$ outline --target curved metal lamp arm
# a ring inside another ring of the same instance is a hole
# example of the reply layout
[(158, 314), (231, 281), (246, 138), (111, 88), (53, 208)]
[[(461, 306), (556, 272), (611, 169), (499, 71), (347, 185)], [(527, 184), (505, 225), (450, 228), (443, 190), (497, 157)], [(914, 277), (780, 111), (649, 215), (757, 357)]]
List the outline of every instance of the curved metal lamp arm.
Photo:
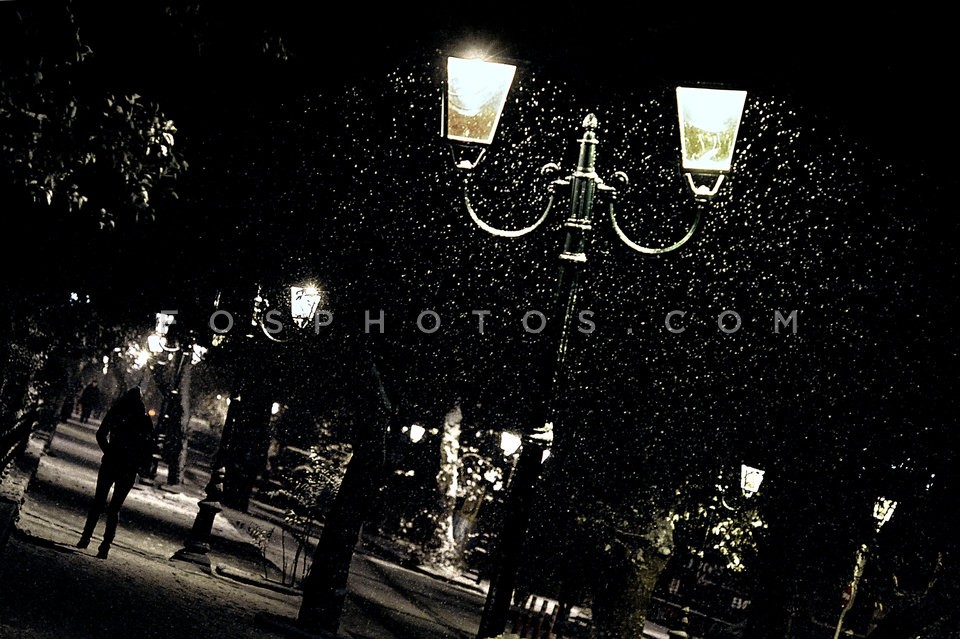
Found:
[(674, 251), (682, 246), (691, 239), (699, 225), (702, 213), (698, 210), (686, 234), (677, 242), (671, 245), (664, 247), (646, 247), (638, 244), (631, 240), (622, 230), (616, 222), (613, 203), (611, 201), (609, 210), (610, 218), (613, 228), (618, 237), (630, 248), (638, 252), (645, 254), (662, 254)]
[[(650, 255), (657, 255), (672, 252), (687, 243), (693, 236), (699, 226), (701, 218), (701, 208), (698, 204), (694, 218), (684, 236), (678, 241), (673, 244), (663, 247), (646, 247), (635, 242), (627, 236), (617, 223), (615, 212), (615, 205), (617, 189), (601, 184), (600, 189), (611, 193), (609, 204), (609, 216), (613, 229), (618, 237), (630, 248), (640, 253)], [(624, 185), (628, 184), (627, 175), (622, 172), (618, 172), (614, 175)]]
[(292, 341), (292, 338), (284, 339), (279, 339), (273, 336), (266, 328), (264, 324), (260, 318), (257, 318), (257, 322), (261, 329), (264, 334), (271, 340), (278, 343), (286, 343)]
[[(499, 229), (483, 221), (478, 215), (470, 200), (468, 191), (469, 179), (464, 180), (464, 201), (466, 209), (470, 217), (481, 229), (497, 237), (514, 238), (523, 236), (537, 229), (548, 217), (552, 209), (556, 195), (556, 189), (561, 186), (565, 186), (570, 183), (563, 179), (555, 180), (551, 183), (549, 200), (541, 216), (531, 225), (522, 229), (512, 230)], [(549, 163), (540, 169), (541, 175), (547, 175), (561, 169), (556, 163)]]

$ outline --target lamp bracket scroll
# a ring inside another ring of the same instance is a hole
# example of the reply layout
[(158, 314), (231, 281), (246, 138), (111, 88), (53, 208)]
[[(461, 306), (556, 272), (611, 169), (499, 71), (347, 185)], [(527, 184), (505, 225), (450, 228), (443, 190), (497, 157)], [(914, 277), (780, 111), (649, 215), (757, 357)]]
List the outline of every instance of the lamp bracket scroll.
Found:
[[(545, 208), (538, 219), (531, 225), (524, 228), (514, 230), (500, 229), (489, 224), (481, 219), (470, 199), (469, 190), (471, 182), (471, 173), (467, 173), (464, 178), (463, 187), (464, 204), (469, 215), (476, 225), (488, 233), (497, 237), (512, 238), (524, 236), (540, 227), (552, 211), (558, 189), (569, 185), (569, 179), (555, 179), (549, 185), (549, 198)], [(540, 168), (540, 176), (548, 177), (560, 170), (559, 164), (549, 163)]]
[(259, 327), (265, 336), (273, 342), (284, 343), (291, 341), (292, 337), (284, 339), (275, 337), (274, 333), (278, 333), (279, 331), (269, 329), (265, 323), (265, 319), (272, 319), (267, 317), (273, 309), (268, 300), (261, 296), (259, 285), (258, 292), (254, 300), (253, 322)]
[(291, 338), (283, 339), (278, 338), (273, 335), (270, 330), (265, 325), (261, 318), (258, 323), (265, 336), (271, 340), (278, 343), (286, 343), (291, 341)]
[(702, 215), (702, 200), (696, 199), (696, 208), (693, 219), (689, 224), (685, 233), (677, 242), (663, 247), (650, 247), (639, 244), (628, 237), (616, 220), (616, 203), (621, 192), (629, 188), (629, 179), (626, 173), (622, 171), (614, 172), (614, 178), (620, 185), (619, 189), (603, 183), (598, 183), (598, 192), (606, 194), (608, 201), (608, 213), (612, 228), (620, 240), (628, 247), (637, 252), (648, 255), (658, 255), (668, 253), (680, 248), (692, 238), (699, 226)]

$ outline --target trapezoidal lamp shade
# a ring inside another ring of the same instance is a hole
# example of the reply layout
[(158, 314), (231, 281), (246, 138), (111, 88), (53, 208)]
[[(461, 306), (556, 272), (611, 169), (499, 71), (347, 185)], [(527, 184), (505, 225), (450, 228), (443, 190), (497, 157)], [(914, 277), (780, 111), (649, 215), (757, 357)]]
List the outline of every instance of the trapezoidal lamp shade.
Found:
[(323, 293), (315, 286), (308, 285), (306, 286), (290, 286), (291, 298), (291, 313), (295, 323), (300, 328), (306, 326), (314, 317), (320, 305), (323, 298)]
[[(326, 304), (326, 293), (324, 289), (312, 284), (305, 284), (300, 286), (290, 286), (290, 314), (297, 328), (302, 329), (315, 319), (319, 310)], [(259, 326), (266, 337), (275, 342), (290, 342), (293, 338), (279, 338), (274, 336), (283, 330), (282, 322), (278, 323), (275, 315), (279, 312), (280, 308), (271, 304), (263, 295), (261, 287), (257, 285), (257, 294), (254, 298), (254, 308), (251, 318), (251, 326)], [(278, 324), (274, 327), (267, 327), (263, 320)], [(252, 337), (254, 333), (247, 333), (247, 337)]]
[(682, 168), (695, 195), (699, 197), (711, 197), (717, 193), (725, 175), (732, 170), (733, 153), (747, 95), (745, 91), (720, 89), (677, 87), (676, 91), (677, 99), (682, 160)]
[(516, 71), (516, 66), (488, 61), (478, 58), (448, 57), (446, 89), (444, 100), (441, 133), (451, 145), (456, 166), (463, 169), (473, 169), (478, 164), (486, 149), (493, 141)]
[(749, 498), (758, 492), (763, 479), (764, 474), (763, 470), (743, 464), (741, 466), (741, 487), (742, 493), (745, 497)]

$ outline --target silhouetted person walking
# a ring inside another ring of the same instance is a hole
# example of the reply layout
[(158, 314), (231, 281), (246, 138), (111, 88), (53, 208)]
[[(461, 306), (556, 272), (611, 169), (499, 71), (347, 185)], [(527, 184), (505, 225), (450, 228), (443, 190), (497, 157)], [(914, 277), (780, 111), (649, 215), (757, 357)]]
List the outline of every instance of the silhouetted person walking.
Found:
[[(94, 497), (82, 535), (77, 544), (77, 548), (86, 548), (102, 513), (106, 506), (107, 518), (103, 537), (97, 556), (105, 559), (115, 535), (121, 507), (135, 481), (138, 471), (150, 459), (154, 449), (153, 422), (146, 412), (139, 387), (133, 387), (118, 399), (106, 414), (96, 434), (97, 442), (103, 453)], [(108, 506), (106, 499), (112, 485), (113, 493)]]
[(79, 400), (81, 407), (80, 419), (81, 423), (86, 423), (93, 412), (99, 413), (102, 397), (102, 393), (96, 381), (92, 381), (82, 390)]

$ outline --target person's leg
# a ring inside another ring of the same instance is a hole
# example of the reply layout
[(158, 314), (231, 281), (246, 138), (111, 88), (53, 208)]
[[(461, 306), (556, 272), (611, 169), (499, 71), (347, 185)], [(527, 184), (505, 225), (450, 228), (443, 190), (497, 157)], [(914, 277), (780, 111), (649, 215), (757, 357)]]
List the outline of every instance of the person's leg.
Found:
[(79, 548), (86, 548), (107, 502), (107, 497), (114, 479), (114, 473), (109, 463), (101, 463), (98, 475), (94, 497), (88, 512), (87, 519), (80, 539), (76, 546)]
[(111, 500), (107, 510), (106, 524), (103, 538), (98, 550), (98, 557), (106, 558), (115, 535), (119, 520), (119, 513), (123, 503), (132, 488), (136, 478), (136, 470), (125, 470), (118, 473)]

